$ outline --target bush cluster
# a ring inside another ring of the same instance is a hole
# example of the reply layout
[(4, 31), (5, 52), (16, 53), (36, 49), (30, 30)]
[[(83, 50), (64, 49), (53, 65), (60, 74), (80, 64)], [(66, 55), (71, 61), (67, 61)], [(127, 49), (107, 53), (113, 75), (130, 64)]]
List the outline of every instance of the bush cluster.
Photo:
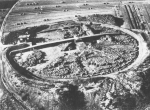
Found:
[(23, 66), (26, 67), (34, 66), (43, 62), (45, 58), (46, 55), (45, 52), (43, 52), (40, 50), (35, 49), (34, 51), (33, 49), (33, 53), (28, 55), (26, 61), (25, 61)]

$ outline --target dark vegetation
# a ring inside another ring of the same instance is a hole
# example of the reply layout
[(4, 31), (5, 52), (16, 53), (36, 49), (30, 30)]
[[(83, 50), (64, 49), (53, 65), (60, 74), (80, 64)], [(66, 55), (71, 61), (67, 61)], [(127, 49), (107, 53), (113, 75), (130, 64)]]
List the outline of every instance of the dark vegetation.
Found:
[(26, 107), (24, 107), (14, 98), (12, 94), (8, 93), (7, 92), (3, 98), (2, 100), (1, 98), (0, 105), (0, 110), (26, 110)]
[(134, 110), (136, 108), (137, 104), (136, 99), (137, 101), (139, 97), (133, 95), (129, 93), (124, 94), (126, 95), (116, 97), (116, 99), (115, 97), (113, 101), (112, 101), (114, 108), (119, 108), (119, 110)]
[(4, 1), (5, 0), (1, 1), (0, 2), (0, 9), (4, 9), (11, 8), (17, 1), (18, 0), (6, 1), (8, 0)]
[[(113, 99), (111, 104), (116, 108), (119, 108), (119, 110), (146, 110), (146, 106), (147, 108), (150, 104), (150, 91), (149, 93), (150, 89), (150, 69), (149, 69), (144, 72), (137, 73), (137, 77), (138, 75), (141, 79), (142, 77), (142, 82), (141, 89), (139, 91), (135, 91), (138, 93), (134, 94), (131, 94), (129, 89), (123, 88), (122, 90), (124, 91), (119, 91), (119, 93), (113, 96)], [(123, 93), (123, 95), (118, 95), (121, 93)]]
[(88, 15), (87, 17), (83, 16), (82, 18), (82, 16), (78, 16), (78, 20), (81, 21), (87, 21), (100, 23), (107, 24), (115, 25), (119, 26), (123, 25), (124, 21), (122, 18), (117, 18), (112, 15), (108, 14), (101, 14), (103, 15), (98, 14), (94, 14), (92, 15)]
[[(93, 93), (89, 93), (93, 97), (89, 97), (90, 95), (88, 97), (89, 99), (87, 100), (84, 94), (80, 91), (78, 91), (78, 87), (73, 85), (68, 85), (61, 88), (63, 90), (63, 88), (67, 88), (67, 91), (64, 91), (59, 90), (57, 91), (59, 95), (59, 101), (57, 106), (59, 106), (59, 110), (103, 110), (107, 109), (114, 110), (143, 110), (143, 104), (145, 103), (150, 104), (149, 97), (150, 96), (145, 94), (147, 97), (143, 97), (143, 93), (142, 95), (138, 90), (137, 94), (131, 94), (129, 89), (124, 88), (121, 83), (117, 82), (115, 88), (116, 86), (115, 91), (110, 95), (114, 98), (112, 99), (106, 99), (109, 98), (105, 95), (112, 89), (111, 86), (108, 84), (113, 84), (116, 82), (113, 82), (108, 79), (105, 79), (100, 82), (102, 82), (99, 91)], [(108, 104), (106, 106), (105, 103), (100, 103), (106, 100), (110, 100)], [(95, 98), (95, 96), (98, 96), (98, 99)], [(147, 90), (147, 92), (149, 95), (149, 90)], [(92, 86), (91, 88), (88, 89), (92, 89)], [(95, 95), (92, 95), (93, 94)]]
[(16, 70), (17, 70), (17, 72), (21, 75), (26, 77), (27, 78), (31, 79), (38, 78), (39, 80), (39, 78), (28, 71), (24, 68), (20, 67), (20, 66), (17, 62), (16, 63), (12, 57), (11, 55), (10, 57), (10, 53), (12, 50), (24, 48), (30, 46), (27, 44), (22, 44), (18, 46), (12, 46), (7, 49), (6, 56), (10, 63), (14, 65), (11, 66)]
[(82, 93), (82, 92), (78, 90), (78, 86), (71, 85), (67, 85), (66, 88), (69, 90), (61, 92), (58, 91), (59, 97), (59, 110), (84, 110), (85, 106), (86, 108), (86, 103), (87, 103), (85, 99), (84, 93)]
[(26, 68), (29, 67), (34, 66), (43, 62), (45, 58), (46, 54), (40, 50), (35, 50), (37, 49), (33, 50), (33, 53), (28, 55), (26, 61), (24, 62), (22, 62), (22, 66)]
[(147, 102), (148, 100), (150, 104), (150, 91), (149, 93), (150, 89), (150, 76), (149, 72), (150, 74), (150, 69), (147, 69), (149, 70), (145, 70), (147, 71), (143, 73), (141, 71), (141, 77), (143, 77), (143, 84), (141, 88), (142, 93), (144, 94), (146, 99), (147, 99)]
[(29, 37), (29, 41), (32, 42), (33, 46), (34, 45), (36, 40), (35, 41), (36, 35), (36, 33), (41, 31), (49, 27), (48, 25), (42, 25), (40, 26), (37, 27), (37, 26), (29, 28), (27, 28), (17, 31), (15, 31), (8, 33), (8, 35), (3, 36), (1, 40), (3, 44), (6, 44), (4, 45), (9, 44), (17, 44), (17, 42), (19, 39), (18, 40), (19, 35), (26, 35), (27, 32), (30, 36)]

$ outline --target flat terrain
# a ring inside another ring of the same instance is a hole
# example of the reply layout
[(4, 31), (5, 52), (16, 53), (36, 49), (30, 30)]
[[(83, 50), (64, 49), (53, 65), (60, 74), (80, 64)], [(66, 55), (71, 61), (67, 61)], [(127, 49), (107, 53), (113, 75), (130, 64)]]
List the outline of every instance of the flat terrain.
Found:
[[(150, 96), (149, 92), (150, 88), (150, 77), (149, 73), (150, 69), (149, 65), (150, 53), (149, 47), (150, 37), (150, 5), (148, 1), (138, 0), (120, 0), (62, 0), (22, 0), (15, 6), (9, 14), (3, 29), (4, 34), (1, 39), (4, 46), (9, 44), (14, 45), (2, 50), (3, 60), (1, 63), (3, 69), (2, 78), (1, 78), (6, 89), (10, 95), (6, 94), (0, 106), (2, 110), (22, 110), (26, 109), (41, 110), (47, 110), (51, 109), (58, 110), (146, 110), (149, 105)], [(2, 23), (4, 17), (10, 8), (0, 11), (1, 16), (0, 21)], [(99, 35), (96, 37), (97, 34), (106, 34), (104, 35)], [(103, 26), (107, 26), (104, 29)]]

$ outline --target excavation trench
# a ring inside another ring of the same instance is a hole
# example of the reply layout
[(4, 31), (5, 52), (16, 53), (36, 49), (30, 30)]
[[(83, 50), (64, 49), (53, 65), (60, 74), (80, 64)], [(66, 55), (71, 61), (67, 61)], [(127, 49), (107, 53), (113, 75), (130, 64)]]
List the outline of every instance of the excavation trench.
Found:
[[(116, 26), (104, 24), (101, 24), (101, 26), (109, 28), (112, 28), (116, 30), (119, 30), (131, 36), (137, 40), (138, 42), (138, 47), (139, 49), (138, 56), (133, 63), (132, 63), (124, 69), (122, 70), (116, 71), (116, 72), (104, 75), (100, 75), (82, 78), (81, 76), (81, 78), (77, 78), (77, 80), (84, 80), (93, 79), (93, 80), (98, 78), (105, 77), (116, 78), (117, 74), (121, 72), (127, 71), (131, 69), (136, 69), (144, 60), (149, 54), (149, 49), (148, 51), (147, 45), (143, 38), (142, 37), (142, 36), (136, 34), (126, 29), (121, 28)], [(68, 42), (77, 42), (81, 40), (89, 38), (93, 38), (105, 35), (116, 35), (114, 34), (109, 33), (106, 33), (102, 34), (98, 34), (87, 36), (80, 38), (71, 38), (63, 40), (50, 42), (41, 44), (39, 45), (37, 45), (29, 47), (16, 50), (12, 50), (9, 54), (10, 56), (13, 55), (14, 55), (20, 52), (25, 52), (30, 51), (34, 49), (40, 49), (53, 46), (57, 46), (56, 45)], [(67, 78), (48, 78), (48, 80), (53, 80), (64, 81), (75, 80), (76, 78), (75, 79)], [(44, 78), (43, 76), (43, 78), (41, 77), (43, 80)], [(11, 65), (13, 65), (12, 63)]]

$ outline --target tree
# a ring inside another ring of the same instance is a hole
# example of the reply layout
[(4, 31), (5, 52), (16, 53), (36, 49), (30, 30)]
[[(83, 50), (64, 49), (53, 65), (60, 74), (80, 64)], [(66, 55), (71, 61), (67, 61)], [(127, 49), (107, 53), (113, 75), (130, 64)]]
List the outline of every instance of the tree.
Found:
[(35, 49), (34, 51), (33, 49), (33, 53), (28, 55), (26, 61), (25, 60), (24, 65), (25, 67), (34, 66), (38, 64), (39, 64), (44, 61), (46, 54), (47, 53), (43, 52), (40, 50)]

